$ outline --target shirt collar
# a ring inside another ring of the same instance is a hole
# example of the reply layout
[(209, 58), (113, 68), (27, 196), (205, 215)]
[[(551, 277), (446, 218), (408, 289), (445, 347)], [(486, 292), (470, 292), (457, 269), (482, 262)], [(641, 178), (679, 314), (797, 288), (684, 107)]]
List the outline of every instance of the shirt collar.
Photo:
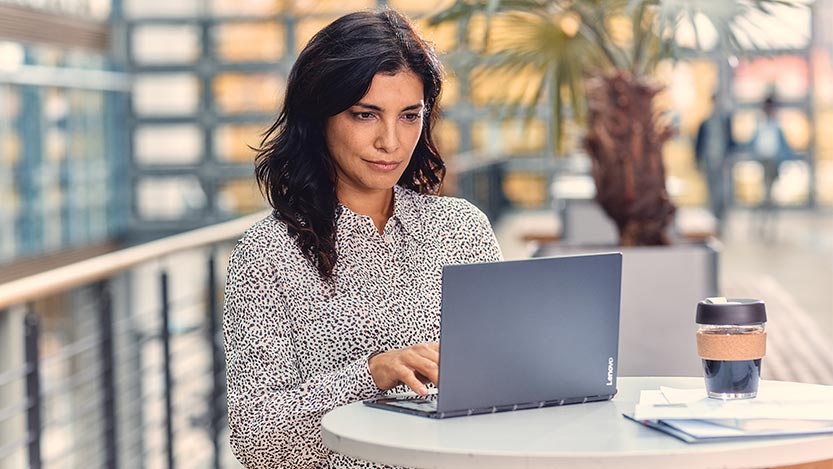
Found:
[[(418, 202), (418, 194), (396, 184), (393, 188), (394, 204), (392, 217), (410, 236), (421, 239), (421, 235), (424, 230), (420, 230), (420, 206)], [(336, 217), (339, 230), (346, 230), (352, 232), (364, 232), (371, 233), (375, 228), (369, 217), (356, 213), (339, 203), (337, 207)]]
[(418, 196), (415, 192), (395, 184), (394, 189), (394, 204), (393, 217), (404, 229), (409, 234), (416, 237), (420, 235), (420, 218), (419, 214), (420, 208), (417, 202)]
[(373, 226), (372, 222), (368, 217), (356, 213), (340, 203), (337, 203), (336, 216), (337, 230), (347, 233), (352, 232), (365, 233), (369, 233)]

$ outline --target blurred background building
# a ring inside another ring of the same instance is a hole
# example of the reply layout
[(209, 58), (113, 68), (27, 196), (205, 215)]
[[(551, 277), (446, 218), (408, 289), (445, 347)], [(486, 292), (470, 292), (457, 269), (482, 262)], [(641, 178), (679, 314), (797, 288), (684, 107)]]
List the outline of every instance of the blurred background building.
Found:
[[(466, 45), (479, 40), (484, 24), (428, 26), (427, 16), (450, 3), (444, 0), (0, 0), (0, 285), (126, 247), (234, 219), (266, 208), (253, 180), (253, 151), (280, 106), (285, 80), (297, 54), (315, 32), (343, 13), (387, 4), (411, 16), (444, 55), (449, 72), (442, 99), (444, 117), (438, 139), (452, 171), (446, 191), (473, 199), (493, 220), (508, 258), (529, 254), (523, 240), (558, 240), (562, 224), (552, 203), (560, 196), (554, 183), (568, 175), (586, 183), (590, 166), (581, 144), (583, 128), (568, 121), (564, 146), (555, 145), (544, 107), (529, 122), (491, 110), (513, 86), (506, 76), (480, 76)], [(77, 287), (0, 305), (0, 467), (19, 467), (36, 454), (58, 468), (93, 460), (122, 467), (163, 466), (172, 458), (181, 466), (203, 467), (230, 459), (224, 440), (215, 323), (225, 253), (235, 236), (219, 236), (192, 245), (199, 253), (165, 250)], [(761, 102), (772, 92), (779, 103), (777, 119), (798, 159), (786, 163), (773, 194), (787, 235), (762, 248), (750, 248), (745, 226), (763, 197), (764, 173), (759, 163), (741, 155), (729, 165), (728, 201), (730, 226), (723, 258), (731, 270), (720, 275), (790, 267), (774, 276), (788, 286), (813, 285), (794, 306), (810, 310), (826, 339), (833, 341), (833, 292), (831, 216), (833, 209), (833, 47), (833, 0), (820, 0), (803, 9), (784, 10), (777, 27), (766, 18), (751, 18), (768, 44), (766, 50), (737, 56), (722, 53), (706, 31), (682, 28), (677, 32), (679, 44), (693, 47), (698, 37), (705, 51), (660, 66), (655, 78), (667, 86), (659, 101), (680, 130), (663, 151), (670, 193), (681, 209), (706, 207), (708, 187), (694, 160), (694, 140), (699, 124), (712, 112), (712, 94), (731, 116), (731, 132), (736, 142), (749, 142), (759, 119)], [(32, 449), (31, 407), (18, 403), (30, 392), (31, 358), (23, 352), (36, 335), (39, 354), (52, 359), (41, 368), (43, 385), (58, 397), (43, 404), (42, 446)], [(202, 370), (206, 380), (166, 399), (182, 368)], [(208, 277), (208, 284), (160, 297), (161, 283), (186, 284), (188, 278)], [(82, 427), (117, 433), (117, 439), (64, 440)], [(698, 235), (715, 234), (707, 215), (704, 224), (688, 229)], [(91, 417), (77, 407), (92, 398), (99, 416)], [(802, 261), (773, 265), (761, 260), (771, 255)], [(194, 361), (168, 367), (178, 352)], [(33, 337), (26, 318), (39, 318)], [(178, 432), (177, 452), (167, 446)], [(101, 371), (78, 377), (91, 367)]]
[[(296, 54), (313, 33), (343, 12), (376, 6), (377, 2), (182, 0), (176, 2), (88, 0), (53, 2), (30, 1), (0, 2), (0, 182), (0, 262), (116, 239), (150, 238), (204, 225), (264, 207), (252, 180), (252, 150), (280, 104), (283, 84)], [(693, 162), (693, 139), (698, 126), (711, 110), (710, 95), (719, 93), (720, 105), (731, 112), (734, 140), (745, 143), (752, 137), (763, 98), (773, 91), (779, 103), (778, 119), (800, 160), (787, 165), (775, 193), (781, 207), (833, 207), (833, 141), (822, 137), (833, 124), (833, 73), (828, 30), (812, 27), (831, 16), (826, 2), (817, 2), (812, 10), (790, 11), (788, 26), (775, 35), (761, 24), (769, 49), (746, 57), (726, 56), (706, 34), (699, 32), (705, 53), (681, 62), (661, 66), (657, 78), (668, 86), (663, 102), (679, 127), (679, 136), (668, 145), (665, 157), (670, 178), (682, 184), (674, 192), (675, 201), (683, 206), (704, 204), (706, 188)], [(463, 60), (453, 60), (483, 28), (469, 27), (466, 37), (460, 37), (452, 23), (428, 28), (424, 17), (443, 6), (443, 2), (386, 2), (414, 17), (441, 51), (449, 53), (449, 75), (443, 99), (445, 118), (439, 133), (445, 155), (472, 153), (516, 159), (503, 184), (507, 198), (519, 207), (543, 207), (549, 200), (549, 182), (558, 159), (581, 154), (581, 128), (569, 126), (567, 144), (556, 153), (548, 134), (545, 114), (524, 126), (521, 118), (502, 118), (487, 108), (505, 94), (506, 77), (494, 76), (471, 81), (472, 67)], [(762, 195), (760, 171), (755, 162), (741, 162), (732, 168), (733, 191), (730, 203), (734, 208), (755, 205)], [(693, 42), (693, 31), (678, 31), (680, 43)]]

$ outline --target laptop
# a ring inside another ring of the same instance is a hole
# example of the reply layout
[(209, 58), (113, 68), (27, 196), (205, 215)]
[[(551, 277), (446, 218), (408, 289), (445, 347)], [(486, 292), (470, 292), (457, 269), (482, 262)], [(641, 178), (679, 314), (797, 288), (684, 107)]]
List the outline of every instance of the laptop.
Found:
[(364, 401), (368, 406), (432, 418), (442, 418), (608, 400), (616, 394), (622, 259), (620, 252), (474, 264), (450, 265), (443, 268), (440, 343), (439, 392), (423, 397), (410, 394), (384, 396)]

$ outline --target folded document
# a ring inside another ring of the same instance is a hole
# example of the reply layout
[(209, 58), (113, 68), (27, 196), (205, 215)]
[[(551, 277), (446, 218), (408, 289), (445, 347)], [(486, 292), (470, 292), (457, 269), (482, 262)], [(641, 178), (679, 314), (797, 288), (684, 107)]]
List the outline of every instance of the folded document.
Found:
[(771, 387), (761, 386), (756, 399), (732, 400), (722, 400), (708, 398), (704, 388), (692, 389), (676, 389), (662, 386), (659, 391), (642, 391), (639, 402), (635, 408), (633, 417), (638, 420), (679, 419), (750, 419), (833, 420), (833, 386), (810, 386), (802, 388), (802, 392), (798, 393), (780, 386)]
[(778, 386), (770, 387), (762, 386), (756, 399), (723, 401), (708, 398), (704, 388), (692, 389), (678, 389), (662, 387), (657, 391), (643, 391), (633, 413), (625, 416), (646, 426), (659, 430), (690, 443), (776, 436), (785, 436), (833, 434), (833, 386), (817, 386), (802, 389), (800, 394)]
[(710, 420), (686, 419), (639, 420), (634, 418), (633, 414), (623, 414), (628, 418), (649, 427), (666, 433), (688, 443), (695, 443), (725, 441), (753, 438), (784, 436), (803, 436), (829, 434), (833, 434), (833, 421), (815, 420), (761, 419), (743, 420), (721, 419)]

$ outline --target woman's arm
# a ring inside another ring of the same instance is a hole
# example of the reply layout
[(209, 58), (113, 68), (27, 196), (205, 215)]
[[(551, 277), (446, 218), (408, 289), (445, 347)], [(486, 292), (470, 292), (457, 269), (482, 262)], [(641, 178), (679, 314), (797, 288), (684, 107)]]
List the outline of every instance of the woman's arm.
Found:
[(502, 253), (488, 218), (481, 210), (465, 200), (459, 199), (462, 205), (459, 209), (460, 217), (457, 221), (460, 225), (454, 229), (465, 234), (462, 238), (463, 242), (459, 247), (459, 262), (466, 263), (494, 262), (503, 260)]
[(224, 341), (226, 351), (230, 438), (233, 452), (248, 468), (265, 467), (301, 468), (313, 466), (329, 455), (320, 438), (320, 421), (324, 413), (340, 405), (372, 397), (380, 392), (369, 373), (368, 356), (361, 357), (340, 370), (302, 379), (277, 275), (278, 262), (272, 254), (238, 245), (230, 259), (223, 321)]

